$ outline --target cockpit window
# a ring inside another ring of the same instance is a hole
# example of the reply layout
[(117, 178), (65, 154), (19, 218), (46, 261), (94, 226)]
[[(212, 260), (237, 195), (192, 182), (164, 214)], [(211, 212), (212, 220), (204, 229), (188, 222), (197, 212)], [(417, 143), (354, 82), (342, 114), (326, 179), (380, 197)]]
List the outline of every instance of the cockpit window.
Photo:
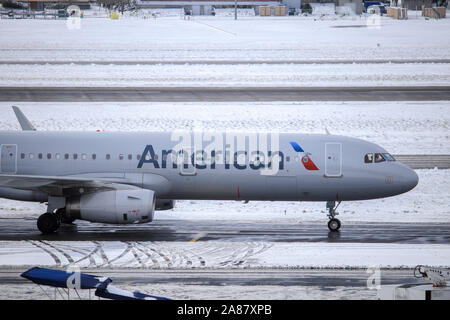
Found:
[(380, 153), (375, 153), (375, 163), (379, 163), (385, 161), (386, 161), (386, 160), (382, 154)]
[(364, 160), (365, 163), (372, 163), (373, 161), (373, 153), (369, 153), (365, 155)]
[(388, 153), (383, 153), (384, 158), (388, 161), (396, 161), (394, 157)]

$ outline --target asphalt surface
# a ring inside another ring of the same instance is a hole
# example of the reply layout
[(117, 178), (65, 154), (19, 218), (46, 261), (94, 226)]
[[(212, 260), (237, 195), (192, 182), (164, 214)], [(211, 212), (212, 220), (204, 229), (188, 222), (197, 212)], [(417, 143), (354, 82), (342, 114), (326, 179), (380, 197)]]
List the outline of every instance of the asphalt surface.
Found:
[[(366, 287), (368, 274), (365, 270), (324, 269), (320, 270), (300, 269), (295, 270), (281, 269), (205, 269), (153, 270), (131, 269), (100, 269), (83, 269), (81, 272), (99, 276), (107, 276), (113, 279), (115, 285), (120, 286), (120, 282), (135, 286), (145, 285), (149, 283), (158, 284), (174, 283), (192, 285), (212, 285), (216, 286), (231, 285), (254, 286), (266, 285), (287, 286), (318, 286), (323, 288), (343, 286)], [(413, 277), (413, 271), (408, 269), (400, 270), (382, 270), (380, 279), (382, 285), (406, 282), (415, 283), (420, 282)], [(10, 268), (0, 268), (0, 283), (12, 285), (27, 283), (30, 281), (20, 277), (20, 274), (27, 270), (20, 268), (11, 270)]]
[(450, 169), (450, 155), (440, 154), (417, 154), (415, 155), (394, 155), (395, 159), (400, 162), (404, 163), (413, 169), (431, 169), (435, 168), (442, 169)]
[(211, 101), (215, 102), (248, 101), (431, 101), (450, 100), (450, 86), (409, 86), (399, 87), (393, 86), (391, 87), (254, 87), (241, 87), (237, 88), (225, 87), (198, 88), (194, 87), (163, 87), (159, 88), (131, 87), (118, 88), (106, 87), (0, 87), (0, 101), (23, 102), (131, 102), (190, 102)]
[(241, 223), (211, 220), (194, 221), (184, 220), (156, 220), (149, 224), (131, 225), (109, 225), (77, 221), (72, 225), (63, 225), (56, 234), (48, 235), (43, 235), (37, 230), (35, 218), (20, 219), (14, 218), (0, 218), (0, 240), (38, 240), (61, 241), (203, 241), (214, 240), (247, 242), (251, 241), (288, 242), (327, 242), (390, 243), (419, 243), (448, 244), (450, 240), (450, 223), (419, 223), (367, 223), (345, 222), (345, 216), (341, 217), (342, 226), (340, 232), (329, 232), (325, 215), (323, 223), (300, 223), (294, 224), (249, 222)]
[(185, 60), (181, 59), (177, 60), (94, 60), (90, 59), (88, 60), (6, 60), (0, 61), (0, 65), (65, 65), (69, 64), (76, 65), (157, 65), (161, 64), (174, 65), (183, 65), (187, 64), (192, 65), (244, 65), (265, 64), (269, 65), (280, 64), (282, 65), (289, 64), (361, 64), (431, 64), (429, 63), (438, 64), (436, 63), (446, 64), (450, 63), (450, 59), (367, 59), (363, 59), (353, 60), (355, 59), (329, 60), (324, 59), (314, 60), (310, 59), (304, 60), (221, 60)]

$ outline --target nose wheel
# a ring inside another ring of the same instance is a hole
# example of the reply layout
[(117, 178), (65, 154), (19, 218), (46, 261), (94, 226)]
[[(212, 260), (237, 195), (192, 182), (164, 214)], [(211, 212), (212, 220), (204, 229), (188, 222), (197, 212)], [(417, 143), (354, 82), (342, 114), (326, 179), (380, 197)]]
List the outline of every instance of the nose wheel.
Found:
[(328, 223), (328, 227), (330, 231), (338, 231), (340, 229), (341, 223), (339, 219), (333, 218), (331, 219), (330, 219)]
[(336, 232), (340, 230), (341, 224), (340, 220), (334, 217), (339, 214), (336, 211), (341, 202), (339, 201), (336, 206), (336, 201), (328, 201), (326, 206), (328, 210), (328, 216), (329, 220), (328, 225), (329, 230)]

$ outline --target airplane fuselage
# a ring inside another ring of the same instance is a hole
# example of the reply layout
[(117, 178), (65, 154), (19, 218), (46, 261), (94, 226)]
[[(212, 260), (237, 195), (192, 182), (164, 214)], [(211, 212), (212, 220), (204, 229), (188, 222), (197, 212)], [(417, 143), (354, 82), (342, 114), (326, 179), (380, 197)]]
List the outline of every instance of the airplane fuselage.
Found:
[[(363, 140), (334, 135), (282, 133), (276, 135), (247, 133), (204, 133), (138, 132), (121, 133), (99, 132), (57, 132), (15, 131), (0, 133), (0, 143), (1, 153), (0, 174), (84, 177), (139, 187), (153, 190), (159, 199), (249, 200), (290, 201), (338, 201), (371, 199), (391, 196), (406, 192), (415, 187), (418, 181), (416, 173), (404, 164), (390, 160), (387, 151), (375, 144)], [(10, 188), (0, 188), (0, 197), (22, 200), (45, 201), (45, 187), (40, 193), (21, 193)], [(381, 162), (365, 162), (368, 154), (373, 158), (377, 154), (386, 155)], [(266, 138), (271, 143), (263, 144), (259, 143)]]

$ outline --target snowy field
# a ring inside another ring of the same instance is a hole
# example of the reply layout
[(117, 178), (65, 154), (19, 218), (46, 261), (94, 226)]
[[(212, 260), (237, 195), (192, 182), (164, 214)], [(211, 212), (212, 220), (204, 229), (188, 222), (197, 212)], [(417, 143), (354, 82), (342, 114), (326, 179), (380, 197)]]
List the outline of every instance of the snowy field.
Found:
[(306, 102), (202, 103), (87, 103), (28, 103), (0, 102), (0, 130), (21, 130), (10, 105), (19, 105), (38, 130), (83, 130), (94, 131), (98, 129), (109, 131), (158, 131), (191, 130), (272, 131), (304, 133), (325, 133), (325, 127), (332, 133), (360, 138), (379, 144), (393, 154), (450, 154), (450, 101), (439, 101), (435, 102)]
[(196, 17), (192, 20), (184, 20), (177, 18), (141, 19), (82, 19), (80, 29), (68, 29), (64, 20), (0, 20), (0, 61), (80, 61), (102, 61), (115, 60), (124, 61), (157, 60), (173, 61), (178, 59), (199, 61), (230, 60), (248, 61), (257, 60), (313, 60), (410, 59), (449, 59), (450, 45), (450, 19), (430, 20), (420, 19), (398, 20), (382, 17), (379, 30), (366, 28), (366, 18), (357, 16), (342, 18), (336, 17), (323, 20), (313, 17), (254, 17), (242, 18), (236, 21), (226, 17)]
[(274, 242), (237, 242), (215, 241), (185, 242), (127, 242), (109, 241), (105, 242), (91, 241), (0, 241), (0, 266), (20, 267), (34, 265), (56, 267), (65, 267), (72, 265), (89, 268), (147, 268), (151, 269), (210, 268), (250, 268), (254, 269), (265, 268), (361, 268), (376, 267), (385, 268), (413, 268), (420, 264), (441, 267), (450, 267), (450, 245), (446, 244), (330, 243)]
[[(104, 18), (81, 19), (81, 29), (68, 29), (66, 21), (36, 20), (0, 20), (0, 62), (11, 64), (0, 64), (0, 86), (242, 86), (345, 86), (436, 85), (441, 86), (450, 84), (450, 35), (447, 31), (450, 27), (450, 19), (435, 20), (413, 19), (403, 21), (382, 17), (378, 29), (366, 28), (367, 20), (365, 16), (319, 18), (315, 17), (242, 17), (236, 21), (219, 13), (217, 17), (203, 16), (185, 20), (175, 17), (160, 17), (154, 12), (151, 19), (139, 19), (128, 16), (115, 21)], [(308, 62), (335, 61), (348, 62), (344, 64), (308, 64)], [(369, 62), (384, 60), (381, 64), (348, 64), (349, 61)], [(423, 59), (434, 63), (413, 63)], [(46, 65), (55, 61), (69, 64)], [(25, 61), (33, 64), (25, 65), (13, 64)], [(94, 62), (109, 62), (109, 65), (99, 65)], [(201, 64), (215, 61), (220, 63), (213, 65)], [(392, 60), (412, 63), (388, 63)], [(156, 65), (144, 64), (152, 61), (159, 61)], [(169, 63), (180, 61), (187, 63), (179, 65)], [(75, 62), (92, 62), (82, 66)], [(261, 64), (261, 62), (271, 62), (276, 64)], [(289, 64), (296, 61), (303, 64)], [(200, 63), (193, 66), (189, 62)]]
[(450, 84), (450, 64), (435, 63), (431, 64), (417, 63), (413, 64), (262, 64), (214, 65), (198, 64), (193, 65), (187, 64), (126, 65), (122, 64), (99, 65), (91, 64), (87, 65), (67, 64), (59, 65), (37, 64), (29, 65), (7, 64), (0, 65), (0, 86), (65, 87), (73, 86), (78, 87), (159, 87), (163, 86), (212, 87), (233, 87), (237, 86), (252, 87), (270, 86), (285, 87), (299, 86), (304, 87), (324, 86), (331, 87), (351, 86), (355, 87), (374, 86), (405, 86), (409, 85), (426, 86), (444, 86)]

